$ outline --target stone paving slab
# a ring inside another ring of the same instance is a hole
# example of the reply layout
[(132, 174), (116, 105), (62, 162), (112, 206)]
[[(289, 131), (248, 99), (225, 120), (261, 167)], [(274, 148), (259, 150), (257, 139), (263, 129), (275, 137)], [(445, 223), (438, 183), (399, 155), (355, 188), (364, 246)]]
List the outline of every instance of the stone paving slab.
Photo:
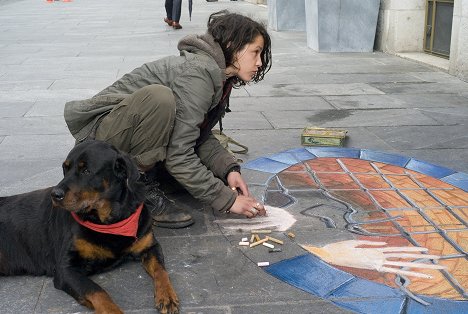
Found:
[(49, 100), (40, 100), (36, 101), (32, 107), (23, 115), (26, 117), (34, 117), (55, 116), (63, 116), (59, 113), (63, 113), (66, 100), (60, 99), (51, 99)]
[(441, 123), (432, 118), (425, 115), (418, 110), (402, 109), (381, 109), (377, 110), (368, 110), (364, 111), (354, 110), (316, 110), (289, 112), (291, 111), (265, 112), (265, 115), (274, 128), (282, 129), (283, 128), (294, 128), (299, 125), (303, 126), (320, 124), (323, 127), (330, 127), (341, 128), (361, 126), (389, 126), (412, 125), (440, 125)]
[(442, 107), (436, 108), (425, 108), (420, 110), (423, 114), (432, 118), (442, 124), (449, 125), (457, 125), (466, 126), (466, 122), (468, 119), (468, 106), (461, 106), (461, 108), (459, 107), (454, 110), (453, 108), (446, 108)]
[(33, 107), (34, 103), (35, 102), (29, 101), (19, 101), (17, 102), (3, 102), (1, 107), (0, 105), (0, 114), (2, 118), (13, 117), (23, 116), (25, 114)]
[(0, 168), (2, 175), (0, 179), (0, 195), (7, 195), (20, 194), (32, 190), (41, 189), (45, 187), (54, 185), (61, 180), (62, 176), (60, 170), (62, 168), (55, 165), (62, 163), (62, 158), (57, 159), (39, 160), (9, 161), (1, 163)]
[(402, 155), (411, 156), (418, 158), (425, 161), (429, 160), (433, 163), (439, 165), (443, 165), (446, 167), (466, 173), (468, 172), (466, 160), (468, 160), (468, 151), (464, 148), (446, 148), (442, 149), (414, 149), (398, 150)]
[[(39, 296), (47, 279), (43, 277), (16, 276), (14, 277), (9, 277), (1, 278), (2, 282), (0, 285), (0, 294), (3, 296), (9, 296), (7, 301), (5, 298), (1, 298), (6, 302), (2, 306), (2, 313), (8, 314), (25, 313), (34, 313), (37, 302), (38, 294)], [(8, 301), (8, 307), (6, 304)]]
[(286, 82), (284, 83), (274, 84), (272, 85), (262, 84), (254, 88), (249, 86), (248, 90), (251, 96), (271, 96), (280, 97), (324, 95), (350, 95), (385, 94), (382, 91), (367, 84), (363, 83), (326, 84), (290, 84)]
[(410, 83), (375, 83), (371, 85), (388, 94), (409, 94), (416, 93), (418, 94), (423, 93), (438, 94), (442, 93), (446, 94), (455, 93), (460, 93), (466, 91), (466, 83), (460, 81), (456, 83), (453, 82), (449, 83), (432, 82)]
[(0, 127), (0, 134), (11, 135), (28, 135), (43, 134), (43, 135), (60, 133), (65, 134), (68, 130), (62, 116), (48, 116), (46, 117), (35, 117), (7, 118), (3, 119), (2, 123)]
[(32, 90), (28, 89), (23, 91), (6, 91), (2, 92), (2, 101), (8, 102), (27, 101), (47, 100), (64, 99), (79, 99), (84, 98), (91, 97), (103, 88), (97, 88), (95, 89), (79, 89), (57, 90)]
[(330, 102), (321, 97), (311, 96), (297, 96), (295, 97), (233, 97), (232, 100), (236, 104), (230, 109), (234, 112), (240, 112), (257, 111), (261, 112), (272, 111), (280, 111), (285, 109), (285, 105), (289, 111), (306, 110), (329, 109), (334, 109), (330, 103)]
[(464, 107), (468, 100), (463, 96), (455, 94), (425, 94), (398, 94), (376, 95), (337, 96), (324, 96), (323, 98), (337, 108), (342, 109), (366, 109), (389, 108), (410, 108), (433, 107), (437, 108), (444, 107), (448, 107), (460, 109)]
[[(468, 134), (465, 133), (465, 126), (461, 125), (451, 125), (449, 126), (444, 125), (435, 127), (429, 126), (415, 126), (375, 128), (373, 127), (367, 128), (373, 133), (384, 140), (396, 149), (428, 149), (432, 148), (437, 149), (448, 149), (456, 147), (462, 149), (468, 148)], [(409, 140), (408, 134), (420, 140), (419, 143)], [(437, 132), (442, 135), (435, 138), (432, 132)]]
[[(308, 73), (298, 73), (297, 76), (301, 79), (303, 83), (318, 83), (316, 84), (330, 83), (335, 84), (352, 82), (357, 81), (364, 83), (394, 82), (419, 82), (423, 81), (422, 79), (414, 76), (409, 73), (383, 73), (385, 74), (377, 73), (316, 73), (312, 74)], [(292, 82), (286, 81), (290, 84)]]

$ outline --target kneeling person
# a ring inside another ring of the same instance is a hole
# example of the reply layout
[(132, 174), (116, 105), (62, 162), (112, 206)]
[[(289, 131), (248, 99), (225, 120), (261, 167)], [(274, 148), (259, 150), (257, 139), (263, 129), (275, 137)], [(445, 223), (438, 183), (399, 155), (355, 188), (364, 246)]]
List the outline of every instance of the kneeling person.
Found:
[[(271, 67), (271, 40), (263, 25), (243, 15), (222, 11), (210, 15), (206, 34), (185, 36), (178, 44), (181, 56), (171, 56), (147, 63), (129, 73), (90, 99), (66, 102), (64, 116), (70, 131), (79, 143), (87, 139), (103, 140), (130, 154), (136, 162), (141, 172), (149, 172), (156, 166), (160, 165), (195, 198), (219, 211), (244, 215), (249, 218), (265, 214), (265, 209), (249, 192), (248, 188), (240, 173), (240, 166), (229, 152), (220, 144), (211, 131), (229, 110), (229, 98), (232, 87), (240, 87), (249, 82), (260, 82)], [(162, 192), (154, 180), (148, 179), (144, 182), (148, 185), (147, 201), (154, 205), (153, 218), (158, 226), (172, 228), (184, 227), (193, 223), (191, 215), (175, 206)]]

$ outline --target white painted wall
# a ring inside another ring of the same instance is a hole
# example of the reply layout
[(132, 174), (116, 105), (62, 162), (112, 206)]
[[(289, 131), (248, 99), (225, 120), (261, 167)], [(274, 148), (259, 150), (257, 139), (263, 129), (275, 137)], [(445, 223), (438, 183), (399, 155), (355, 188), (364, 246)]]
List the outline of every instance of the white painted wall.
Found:
[[(423, 52), (423, 44), (425, 20), (425, 12), (426, 0), (381, 0), (381, 3), (375, 45), (375, 49), (392, 54), (406, 52)], [(465, 81), (468, 81), (468, 0), (454, 0), (454, 9), (450, 55), (449, 73), (456, 76)]]
[(456, 76), (465, 81), (468, 81), (468, 0), (455, 0), (454, 5), (454, 13), (452, 27), (452, 35), (450, 51), (450, 58), (449, 73)]
[(405, 52), (423, 52), (423, 46), (425, 15), (425, 0), (381, 0), (375, 47), (378, 50), (390, 53)]

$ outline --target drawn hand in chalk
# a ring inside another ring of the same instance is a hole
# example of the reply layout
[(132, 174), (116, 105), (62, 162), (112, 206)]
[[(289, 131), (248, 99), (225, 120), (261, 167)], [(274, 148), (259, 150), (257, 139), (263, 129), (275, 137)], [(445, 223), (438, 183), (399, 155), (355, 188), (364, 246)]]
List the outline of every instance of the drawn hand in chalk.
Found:
[(444, 269), (444, 266), (428, 263), (411, 261), (407, 262), (389, 260), (390, 258), (409, 259), (418, 260), (416, 259), (437, 260), (441, 256), (424, 254), (422, 252), (427, 252), (427, 248), (417, 247), (382, 247), (358, 248), (358, 246), (383, 246), (388, 244), (385, 242), (379, 242), (356, 240), (349, 240), (340, 242), (328, 244), (321, 248), (307, 245), (302, 245), (302, 247), (328, 263), (336, 265), (356, 268), (376, 270), (380, 272), (394, 273), (400, 275), (410, 276), (422, 278), (432, 278), (432, 276), (422, 273), (389, 266), (424, 269)]
[(284, 231), (288, 229), (295, 223), (296, 219), (286, 210), (281, 208), (264, 205), (265, 209), (267, 213), (267, 217), (257, 217), (249, 219), (225, 219), (215, 220), (214, 222), (226, 229), (230, 229), (239, 230), (249, 231), (255, 229), (270, 229), (278, 231)]

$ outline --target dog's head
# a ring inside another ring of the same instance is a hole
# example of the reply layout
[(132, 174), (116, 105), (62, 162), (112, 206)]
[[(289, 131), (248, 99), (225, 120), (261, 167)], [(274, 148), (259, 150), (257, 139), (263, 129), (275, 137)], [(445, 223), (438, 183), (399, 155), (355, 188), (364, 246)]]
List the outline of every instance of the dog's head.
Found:
[(144, 199), (144, 185), (138, 181), (139, 173), (136, 165), (128, 155), (118, 150), (110, 144), (100, 141), (90, 140), (79, 144), (71, 150), (62, 166), (64, 177), (51, 191), (52, 202), (55, 207), (76, 213), (95, 223), (108, 223), (128, 217)]

